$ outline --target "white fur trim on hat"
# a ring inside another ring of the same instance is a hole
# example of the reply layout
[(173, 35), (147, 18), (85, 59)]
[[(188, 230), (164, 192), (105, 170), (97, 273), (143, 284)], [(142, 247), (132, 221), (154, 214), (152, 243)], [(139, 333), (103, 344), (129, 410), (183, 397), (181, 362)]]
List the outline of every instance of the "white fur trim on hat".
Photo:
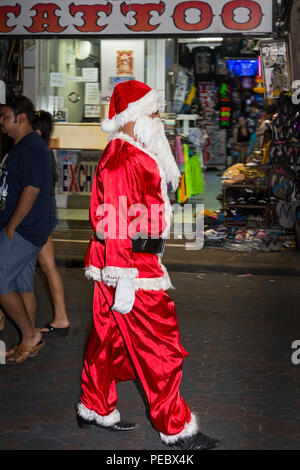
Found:
[(123, 127), (126, 123), (131, 122), (135, 122), (139, 116), (149, 115), (157, 111), (164, 105), (164, 101), (160, 95), (156, 90), (151, 90), (145, 95), (140, 99), (136, 101), (128, 104), (127, 109), (115, 116), (111, 119), (105, 118), (102, 122), (101, 127), (104, 132), (112, 133), (118, 129)]
[(104, 119), (101, 124), (101, 128), (104, 132), (111, 133), (115, 132), (117, 129), (116, 121), (115, 117), (111, 119), (111, 120), (107, 118)]

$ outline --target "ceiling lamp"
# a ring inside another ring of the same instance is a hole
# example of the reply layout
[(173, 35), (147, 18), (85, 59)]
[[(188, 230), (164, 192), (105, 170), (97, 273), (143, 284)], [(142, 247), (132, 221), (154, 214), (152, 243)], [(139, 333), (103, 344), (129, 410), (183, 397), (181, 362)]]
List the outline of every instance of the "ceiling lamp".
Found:
[(91, 42), (89, 41), (76, 40), (75, 51), (75, 55), (76, 59), (83, 60), (87, 59), (89, 56), (91, 52)]

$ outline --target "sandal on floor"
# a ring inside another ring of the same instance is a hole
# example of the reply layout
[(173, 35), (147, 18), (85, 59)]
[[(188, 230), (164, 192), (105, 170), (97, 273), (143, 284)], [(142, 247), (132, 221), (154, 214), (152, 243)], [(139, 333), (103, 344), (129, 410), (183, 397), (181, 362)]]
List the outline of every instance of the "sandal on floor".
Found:
[(40, 341), (36, 346), (26, 346), (28, 347), (22, 346), (18, 347), (18, 348), (14, 354), (9, 357), (7, 362), (10, 363), (19, 363), (23, 362), (27, 359), (36, 356), (40, 350), (41, 349), (45, 346), (45, 342), (44, 341)]
[(62, 337), (66, 337), (69, 333), (70, 327), (62, 328), (56, 328), (51, 325), (52, 324), (47, 323), (41, 328), (47, 328), (49, 332), (41, 331), (42, 334), (53, 336)]

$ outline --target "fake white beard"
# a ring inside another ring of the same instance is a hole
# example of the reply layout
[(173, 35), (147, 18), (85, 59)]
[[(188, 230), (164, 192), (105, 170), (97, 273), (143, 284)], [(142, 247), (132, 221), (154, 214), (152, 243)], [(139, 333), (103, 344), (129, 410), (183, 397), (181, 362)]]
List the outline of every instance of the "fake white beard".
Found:
[(158, 158), (167, 178), (167, 182), (171, 183), (174, 190), (176, 190), (178, 186), (180, 178), (180, 174), (165, 133), (164, 126), (160, 118), (151, 118), (148, 116), (142, 116), (137, 118), (134, 128), (134, 134), (137, 139), (145, 148), (154, 153)]

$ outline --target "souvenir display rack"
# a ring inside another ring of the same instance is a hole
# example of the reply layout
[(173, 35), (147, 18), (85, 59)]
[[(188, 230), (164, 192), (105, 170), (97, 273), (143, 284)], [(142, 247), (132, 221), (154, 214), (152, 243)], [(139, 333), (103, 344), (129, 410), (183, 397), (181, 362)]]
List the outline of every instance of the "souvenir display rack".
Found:
[(296, 239), (300, 239), (300, 106), (293, 103), (291, 94), (283, 91), (277, 101), (278, 111), (270, 121), (266, 120), (267, 125), (260, 141), (260, 149), (249, 156), (246, 163), (234, 165), (225, 171), (223, 178), (223, 191), (219, 198), (222, 204), (222, 210), (218, 216), (213, 232), (208, 234), (217, 241), (218, 245), (229, 249), (243, 251), (261, 251), (266, 252), (296, 249)]

